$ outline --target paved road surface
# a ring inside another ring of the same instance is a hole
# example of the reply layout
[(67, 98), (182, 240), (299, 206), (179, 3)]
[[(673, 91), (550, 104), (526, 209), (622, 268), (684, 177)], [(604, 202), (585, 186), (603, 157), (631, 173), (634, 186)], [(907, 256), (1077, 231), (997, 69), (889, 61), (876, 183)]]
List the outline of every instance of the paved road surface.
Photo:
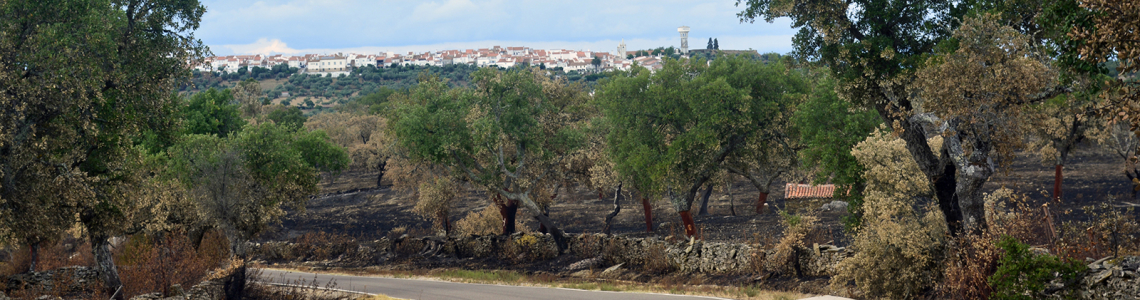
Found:
[(263, 269), (262, 279), (277, 283), (290, 283), (299, 279), (311, 281), (316, 277), (322, 286), (330, 280), (336, 280), (336, 288), (372, 294), (382, 294), (397, 298), (412, 299), (455, 299), (488, 300), (539, 299), (549, 300), (560, 299), (602, 300), (661, 300), (720, 299), (724, 298), (678, 295), (590, 291), (572, 289), (459, 283), (425, 280), (321, 274), (269, 269)]

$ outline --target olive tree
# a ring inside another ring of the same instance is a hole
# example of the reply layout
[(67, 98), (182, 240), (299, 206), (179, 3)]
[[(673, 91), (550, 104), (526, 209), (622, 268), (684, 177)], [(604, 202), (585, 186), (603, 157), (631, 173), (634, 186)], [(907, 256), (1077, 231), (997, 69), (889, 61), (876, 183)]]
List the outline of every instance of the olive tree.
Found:
[(223, 138), (213, 135), (189, 135), (168, 150), (167, 174), (186, 189), (202, 219), (200, 224), (221, 230), (229, 241), (232, 255), (244, 258), (246, 241), (262, 232), (283, 215), (285, 206), (302, 209), (310, 196), (317, 192), (318, 170), (334, 171), (347, 165), (348, 160), (344, 150), (334, 144), (321, 132), (296, 132), (272, 122), (249, 126), (231, 137)]
[[(559, 228), (545, 215), (533, 197), (534, 192), (568, 154), (580, 147), (584, 138), (578, 126), (575, 111), (586, 104), (587, 94), (581, 88), (552, 80), (533, 68), (504, 71), (483, 68), (472, 75), (473, 88), (449, 89), (443, 80), (424, 76), (417, 87), (405, 98), (396, 100), (389, 125), (398, 143), (409, 151), (410, 157), (444, 165), (454, 169), (473, 184), (501, 197), (526, 207), (553, 235), (560, 249), (566, 249), (565, 237)], [(513, 224), (514, 219), (504, 220)]]
[(784, 97), (795, 89), (773, 75), (783, 73), (781, 65), (759, 66), (760, 62), (737, 59), (717, 59), (709, 65), (703, 61), (667, 60), (663, 68), (655, 73), (637, 66), (628, 72), (618, 73), (597, 88), (596, 96), (611, 127), (608, 138), (609, 152), (619, 173), (634, 179), (640, 192), (667, 198), (681, 217), (688, 235), (696, 235), (696, 227), (689, 212), (699, 190), (724, 168), (725, 160), (731, 157), (744, 159), (749, 142), (763, 139), (764, 129), (775, 125)]
[(388, 167), (390, 157), (393, 155), (390, 139), (384, 134), (387, 122), (383, 117), (375, 115), (361, 115), (341, 112), (317, 114), (304, 123), (306, 128), (313, 130), (320, 129), (325, 131), (335, 143), (347, 149), (352, 161), (350, 169), (374, 171), (379, 173), (376, 178), (376, 187), (380, 186)]

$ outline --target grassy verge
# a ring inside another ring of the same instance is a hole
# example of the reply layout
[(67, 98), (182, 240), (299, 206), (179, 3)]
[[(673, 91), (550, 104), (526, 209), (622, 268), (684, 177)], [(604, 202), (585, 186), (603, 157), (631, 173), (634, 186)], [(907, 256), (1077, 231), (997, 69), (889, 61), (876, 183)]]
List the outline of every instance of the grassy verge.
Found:
[(688, 295), (743, 299), (772, 300), (789, 300), (805, 298), (812, 295), (790, 292), (765, 290), (757, 286), (728, 286), (693, 284), (679, 280), (662, 280), (670, 283), (648, 283), (600, 279), (570, 278), (544, 273), (530, 275), (508, 270), (480, 270), (446, 269), (402, 271), (369, 269), (361, 270), (311, 270), (307, 268), (289, 268), (280, 266), (264, 267), (305, 272), (365, 276), (375, 276), (410, 279), (440, 280), (453, 282), (547, 287), (602, 291)]

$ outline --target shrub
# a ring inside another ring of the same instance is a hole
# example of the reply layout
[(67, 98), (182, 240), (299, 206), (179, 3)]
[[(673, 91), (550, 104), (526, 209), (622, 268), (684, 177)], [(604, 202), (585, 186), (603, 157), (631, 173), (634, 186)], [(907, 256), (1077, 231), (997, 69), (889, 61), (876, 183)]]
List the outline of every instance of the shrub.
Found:
[(805, 240), (810, 232), (814, 230), (818, 221), (818, 217), (811, 215), (796, 215), (780, 210), (781, 224), (784, 228), (784, 232), (783, 236), (775, 246), (775, 252), (769, 260), (777, 265), (774, 271), (787, 274), (795, 271), (799, 277), (797, 267), (797, 249), (803, 249)]
[(329, 260), (344, 255), (353, 255), (359, 246), (356, 240), (345, 234), (331, 234), (323, 232), (309, 232), (294, 238), (293, 256), (307, 260)]
[(990, 299), (996, 289), (988, 283), (997, 270), (1003, 251), (997, 244), (1006, 236), (1022, 241), (1031, 241), (1035, 244), (1042, 245), (1052, 244), (1051, 223), (1042, 221), (1047, 219), (1044, 213), (1045, 209), (1030, 205), (1030, 199), (1024, 195), (1015, 193), (1008, 188), (999, 188), (993, 192), (985, 195), (985, 216), (988, 226), (982, 233), (958, 237), (951, 240), (944, 271), (944, 279), (939, 288), (942, 294), (959, 299)]
[[(138, 295), (157, 291), (166, 296), (173, 296), (171, 286), (177, 284), (187, 289), (203, 280), (210, 269), (220, 264), (213, 255), (201, 255), (193, 247), (189, 239), (185, 235), (174, 233), (166, 233), (157, 238), (144, 235), (131, 236), (125, 244), (119, 248), (115, 256), (123, 283), (123, 293), (128, 298)], [(204, 249), (214, 248), (203, 242)]]
[[(470, 213), (466, 216), (455, 223), (455, 229), (458, 234), (463, 235), (494, 235), (502, 233), (503, 220), (496, 205), (489, 205), (478, 211)], [(525, 234), (529, 234), (533, 231), (522, 224), (521, 218), (516, 218), (516, 230)]]
[(1140, 225), (1132, 207), (1122, 209), (1114, 207), (1106, 202), (1099, 205), (1081, 207), (1088, 216), (1088, 221), (1065, 222), (1060, 231), (1056, 248), (1059, 255), (1078, 259), (1087, 257), (1097, 259), (1109, 256), (1140, 255)]
[(643, 266), (644, 271), (649, 274), (662, 274), (667, 273), (673, 270), (673, 266), (669, 263), (665, 245), (664, 243), (653, 243), (646, 248), (645, 259)]
[(996, 271), (998, 260), (1001, 256), (1001, 251), (995, 244), (991, 233), (987, 232), (981, 235), (967, 235), (948, 240), (949, 253), (944, 264), (944, 280), (939, 286), (940, 293), (953, 299), (989, 299), (993, 291), (992, 287), (988, 283), (988, 278)]
[(905, 147), (905, 142), (881, 128), (853, 149), (852, 154), (866, 168), (863, 175), (866, 183), (863, 227), (858, 231), (852, 246), (856, 251), (854, 256), (838, 264), (838, 274), (831, 279), (833, 284), (842, 285), (852, 281), (870, 297), (883, 297), (895, 299), (914, 298), (935, 285), (941, 279), (947, 228), (941, 212), (931, 205), (916, 210), (912, 202), (932, 192), (928, 182)]
[(459, 186), (453, 181), (447, 178), (441, 177), (436, 177), (420, 184), (418, 191), (419, 196), (416, 204), (413, 210), (416, 214), (431, 220), (435, 229), (449, 234), (451, 229), (449, 217), (453, 200), (457, 197), (459, 190)]
[(1068, 286), (1075, 282), (1086, 268), (1085, 264), (1075, 260), (1062, 260), (1055, 256), (1046, 254), (1042, 255), (1037, 255), (1029, 251), (1029, 246), (1006, 234), (997, 244), (1004, 252), (994, 275), (989, 278), (989, 282), (995, 291), (993, 299), (1040, 299), (1045, 297), (1044, 291), (1047, 284), (1055, 279), (1059, 279)]

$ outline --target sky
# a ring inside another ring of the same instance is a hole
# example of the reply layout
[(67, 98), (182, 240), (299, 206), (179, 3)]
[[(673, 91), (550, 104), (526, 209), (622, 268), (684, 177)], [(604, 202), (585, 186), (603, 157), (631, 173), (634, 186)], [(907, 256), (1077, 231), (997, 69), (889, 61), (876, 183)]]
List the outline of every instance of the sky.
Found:
[(786, 18), (772, 22), (741, 23), (736, 15), (742, 9), (735, 6), (735, 0), (704, 1), (642, 0), (512, 1), (488, 0), (390, 1), (340, 0), (284, 0), (278, 1), (200, 0), (208, 8), (195, 34), (217, 55), (243, 54), (370, 53), (394, 52), (398, 53), (516, 46), (524, 46), (536, 49), (563, 49), (613, 52), (624, 38), (629, 51), (681, 45), (678, 26), (690, 26), (689, 49), (704, 49), (709, 38), (716, 38), (721, 49), (785, 53), (792, 51), (791, 39), (795, 32)]

